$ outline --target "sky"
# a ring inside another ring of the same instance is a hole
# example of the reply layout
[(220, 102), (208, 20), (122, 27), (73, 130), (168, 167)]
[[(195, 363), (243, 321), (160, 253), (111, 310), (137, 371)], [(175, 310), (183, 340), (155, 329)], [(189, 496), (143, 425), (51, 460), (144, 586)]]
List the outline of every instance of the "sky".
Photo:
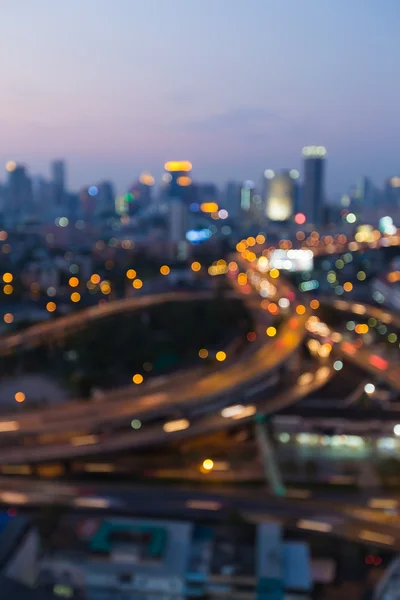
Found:
[(306, 144), (324, 145), (327, 149), (327, 190), (331, 197), (344, 191), (362, 175), (368, 175), (380, 186), (386, 177), (400, 173), (400, 0), (12, 0), (0, 0), (0, 165), (10, 159), (28, 165), (30, 174), (48, 174), (51, 159), (65, 158), (68, 168), (68, 185), (73, 189), (104, 179), (112, 179), (121, 193), (145, 169), (160, 177), (165, 160), (192, 160), (194, 180), (222, 183), (229, 179), (259, 179), (265, 168), (302, 168), (301, 149)]

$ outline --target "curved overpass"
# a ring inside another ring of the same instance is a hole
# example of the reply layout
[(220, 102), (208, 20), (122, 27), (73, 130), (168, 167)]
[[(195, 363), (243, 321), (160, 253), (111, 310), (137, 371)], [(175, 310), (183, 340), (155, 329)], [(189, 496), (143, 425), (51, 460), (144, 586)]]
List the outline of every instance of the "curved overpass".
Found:
[[(128, 435), (119, 433), (106, 443), (96, 433), (100, 427), (115, 428), (125, 426), (133, 418), (142, 420), (144, 424), (139, 439), (148, 439), (147, 444), (172, 438), (162, 430), (155, 441), (154, 430), (146, 436), (146, 420), (157, 418), (165, 420), (188, 414), (200, 416), (243, 399), (247, 401), (252, 396), (251, 385), (259, 394), (265, 387), (265, 376), (275, 371), (297, 350), (306, 335), (305, 325), (307, 317), (289, 313), (280, 327), (278, 336), (272, 339), (265, 337), (251, 355), (242, 356), (240, 362), (228, 364), (211, 373), (206, 374), (196, 371), (169, 378), (162, 382), (150, 382), (139, 390), (131, 387), (109, 393), (99, 402), (82, 403), (74, 401), (62, 406), (27, 412), (17, 416), (0, 416), (0, 430), (7, 445), (7, 452), (0, 450), (0, 463), (46, 460), (102, 451), (107, 447), (130, 447), (136, 444), (132, 430)], [(131, 310), (171, 300), (184, 300), (210, 297), (210, 292), (195, 294), (170, 293), (155, 297), (144, 297), (119, 301), (86, 310), (81, 314), (65, 317), (53, 323), (40, 324), (2, 341), (1, 350), (12, 351), (23, 345), (30, 347), (54, 336), (62, 335), (71, 328), (85, 325), (88, 321), (126, 310)], [(56, 433), (65, 435), (65, 442), (41, 446), (38, 438), (35, 448), (18, 445), (24, 435), (52, 435)], [(253, 296), (246, 296), (244, 300), (258, 320), (259, 330), (263, 327), (265, 315), (260, 308), (259, 300), (255, 301)], [(187, 426), (189, 434), (196, 435), (196, 428)]]

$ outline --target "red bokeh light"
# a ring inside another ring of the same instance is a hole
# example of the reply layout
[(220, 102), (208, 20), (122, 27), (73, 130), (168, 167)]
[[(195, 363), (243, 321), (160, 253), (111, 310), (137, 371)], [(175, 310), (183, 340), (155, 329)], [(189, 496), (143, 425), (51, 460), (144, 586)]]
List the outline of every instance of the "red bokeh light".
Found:
[(302, 213), (297, 213), (294, 218), (296, 224), (301, 225), (303, 225), (306, 221), (306, 216)]

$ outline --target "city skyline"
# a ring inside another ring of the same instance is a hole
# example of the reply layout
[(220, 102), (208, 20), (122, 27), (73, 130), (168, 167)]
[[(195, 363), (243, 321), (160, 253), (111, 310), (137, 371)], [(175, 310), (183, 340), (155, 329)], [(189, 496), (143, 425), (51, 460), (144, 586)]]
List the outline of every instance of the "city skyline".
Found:
[(387, 1), (381, 8), (377, 2), (356, 0), (349, 5), (341, 0), (329, 6), (310, 0), (299, 5), (292, 0), (276, 1), (231, 2), (229, 12), (219, 3), (192, 5), (180, 0), (171, 3), (118, 1), (118, 10), (108, 0), (88, 1), (82, 6), (77, 0), (57, 6), (47, 0), (40, 0), (34, 6), (23, 0), (3, 8), (3, 93), (0, 103), (1, 161), (14, 160), (28, 165), (31, 174), (48, 173), (48, 163), (55, 158), (64, 158), (68, 164), (67, 185), (75, 189), (102, 179), (112, 179), (123, 192), (142, 170), (149, 170), (158, 178), (167, 159), (191, 159), (194, 180), (213, 180), (219, 185), (230, 179), (258, 179), (265, 169), (302, 168), (301, 147), (310, 144), (322, 144), (328, 149), (327, 190), (329, 197), (341, 193), (364, 174), (369, 176), (381, 187), (386, 177), (398, 174), (399, 128), (396, 118), (399, 83), (392, 75), (398, 63), (396, 24), (400, 9), (396, 2)]

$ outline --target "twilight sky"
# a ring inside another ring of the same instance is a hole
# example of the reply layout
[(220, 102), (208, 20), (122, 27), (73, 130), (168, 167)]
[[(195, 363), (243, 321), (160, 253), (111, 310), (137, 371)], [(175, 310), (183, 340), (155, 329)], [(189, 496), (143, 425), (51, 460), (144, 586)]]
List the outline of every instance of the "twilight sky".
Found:
[(307, 144), (326, 145), (328, 152), (328, 193), (343, 192), (360, 174), (370, 175), (379, 186), (385, 177), (400, 173), (400, 0), (0, 0), (0, 165), (10, 158), (28, 164), (32, 174), (48, 174), (48, 162), (54, 157), (68, 160), (68, 184), (73, 188), (106, 178), (113, 179), (121, 192), (145, 168), (158, 177), (167, 159), (190, 159), (194, 164), (193, 178), (223, 183), (227, 179), (259, 178), (265, 168), (301, 168), (301, 148)]

